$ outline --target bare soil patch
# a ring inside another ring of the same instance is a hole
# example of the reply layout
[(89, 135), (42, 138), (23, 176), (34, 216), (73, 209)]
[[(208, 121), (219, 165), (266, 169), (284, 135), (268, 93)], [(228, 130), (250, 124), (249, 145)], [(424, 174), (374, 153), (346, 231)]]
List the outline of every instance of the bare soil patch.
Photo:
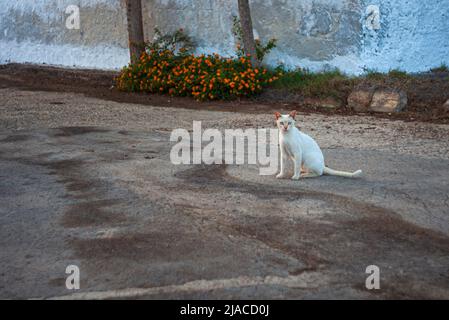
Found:
[[(449, 123), (449, 112), (442, 106), (449, 97), (449, 72), (432, 72), (400, 78), (363, 78), (352, 81), (335, 81), (330, 84), (333, 92), (338, 92), (338, 96), (334, 97), (337, 104), (336, 108), (322, 107), (328, 103), (329, 97), (318, 97), (308, 96), (300, 92), (293, 92), (286, 89), (269, 88), (259, 96), (251, 99), (242, 99), (231, 101), (198, 102), (190, 98), (172, 97), (163, 95), (121, 92), (114, 87), (114, 79), (119, 72), (92, 70), (66, 69), (56, 67), (14, 64), (0, 65), (0, 88), (16, 87), (22, 89), (37, 91), (73, 92), (84, 94), (88, 96), (111, 101), (157, 106), (183, 108), (199, 110), (227, 111), (249, 113), (264, 112), (283, 109), (295, 109), (304, 114), (311, 113), (319, 113), (329, 115), (351, 115), (357, 113), (346, 107), (346, 100), (353, 86), (360, 84), (398, 87), (404, 89), (408, 96), (408, 105), (404, 111), (392, 114), (372, 113), (376, 117), (414, 121), (420, 121), (440, 123)], [(53, 101), (55, 105), (64, 104), (59, 101)]]

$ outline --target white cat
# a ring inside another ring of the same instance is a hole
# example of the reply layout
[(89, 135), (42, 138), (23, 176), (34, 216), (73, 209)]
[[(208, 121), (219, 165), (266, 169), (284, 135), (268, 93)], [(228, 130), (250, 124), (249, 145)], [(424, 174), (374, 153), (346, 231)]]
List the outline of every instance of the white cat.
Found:
[[(279, 138), (281, 157), (281, 171), (275, 178), (285, 178), (287, 174), (286, 169), (287, 161), (289, 158), (293, 161), (294, 167), (294, 174), (291, 178), (296, 180), (302, 177), (313, 177), (320, 176), (324, 174), (338, 176), (355, 178), (362, 175), (362, 171), (358, 170), (352, 173), (348, 172), (334, 170), (325, 166), (323, 154), (320, 148), (313, 138), (302, 132), (295, 126), (295, 121), (296, 111), (292, 111), (289, 115), (282, 115), (278, 112), (275, 113), (276, 121), (279, 131)], [(305, 172), (301, 177), (301, 166)]]

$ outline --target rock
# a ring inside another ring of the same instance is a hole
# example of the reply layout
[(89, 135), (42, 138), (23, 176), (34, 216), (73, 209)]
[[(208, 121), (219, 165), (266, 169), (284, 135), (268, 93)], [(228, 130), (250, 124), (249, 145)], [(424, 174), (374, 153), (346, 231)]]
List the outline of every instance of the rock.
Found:
[(326, 103), (321, 103), (323, 104), (319, 104), (318, 107), (325, 109), (329, 109), (330, 110), (338, 108), (338, 105), (334, 104)]
[(443, 109), (447, 112), (449, 112), (449, 100), (447, 100), (443, 105)]
[(322, 108), (331, 110), (340, 108), (341, 106), (341, 102), (333, 98), (325, 98), (327, 99), (322, 99), (318, 105), (318, 106)]
[(389, 113), (402, 111), (407, 105), (407, 97), (406, 93), (402, 90), (396, 89), (391, 89), (378, 89), (374, 92), (369, 108), (370, 111), (379, 112), (384, 112)]
[(407, 94), (402, 90), (394, 88), (379, 88), (375, 86), (367, 86), (365, 87), (359, 87), (353, 90), (347, 99), (348, 107), (357, 112), (366, 112), (370, 111), (377, 112), (383, 112), (388, 113), (399, 112), (403, 110), (407, 104)]
[(330, 97), (326, 98), (322, 98), (320, 99), (314, 98), (305, 98), (303, 101), (304, 104), (314, 106), (312, 107), (326, 109), (330, 110), (337, 109), (341, 107), (341, 103), (335, 99)]
[(369, 109), (375, 89), (375, 87), (365, 87), (361, 88), (357, 88), (352, 91), (349, 96), (347, 100), (348, 107), (352, 109), (357, 112), (365, 112)]

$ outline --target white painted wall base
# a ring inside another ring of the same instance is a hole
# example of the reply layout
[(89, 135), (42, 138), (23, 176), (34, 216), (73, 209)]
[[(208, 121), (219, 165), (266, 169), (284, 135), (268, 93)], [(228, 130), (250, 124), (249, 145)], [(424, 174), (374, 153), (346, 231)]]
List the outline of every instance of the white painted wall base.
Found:
[(68, 67), (86, 68), (91, 69), (118, 70), (129, 63), (129, 50), (126, 48), (107, 46), (84, 46), (65, 44), (60, 45), (42, 44), (30, 42), (23, 42), (19, 43), (14, 41), (0, 42), (0, 64), (11, 63), (26, 63), (45, 64)]

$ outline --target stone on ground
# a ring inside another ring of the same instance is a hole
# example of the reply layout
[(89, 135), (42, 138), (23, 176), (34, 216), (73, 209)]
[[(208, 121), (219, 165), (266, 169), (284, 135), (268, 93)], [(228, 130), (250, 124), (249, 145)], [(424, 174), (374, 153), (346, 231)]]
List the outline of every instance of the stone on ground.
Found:
[(366, 87), (359, 87), (353, 90), (347, 99), (348, 107), (357, 112), (381, 112), (390, 113), (403, 111), (407, 104), (407, 94), (402, 90), (394, 88), (380, 88), (373, 86)]
[(357, 112), (367, 112), (370, 106), (375, 89), (374, 87), (359, 87), (361, 88), (357, 88), (352, 91), (348, 98), (348, 106), (352, 109)]
[(388, 113), (393, 112), (400, 112), (406, 107), (407, 103), (407, 96), (405, 92), (401, 90), (397, 89), (379, 89), (374, 92), (371, 103), (369, 109), (370, 111), (379, 112), (384, 112)]

